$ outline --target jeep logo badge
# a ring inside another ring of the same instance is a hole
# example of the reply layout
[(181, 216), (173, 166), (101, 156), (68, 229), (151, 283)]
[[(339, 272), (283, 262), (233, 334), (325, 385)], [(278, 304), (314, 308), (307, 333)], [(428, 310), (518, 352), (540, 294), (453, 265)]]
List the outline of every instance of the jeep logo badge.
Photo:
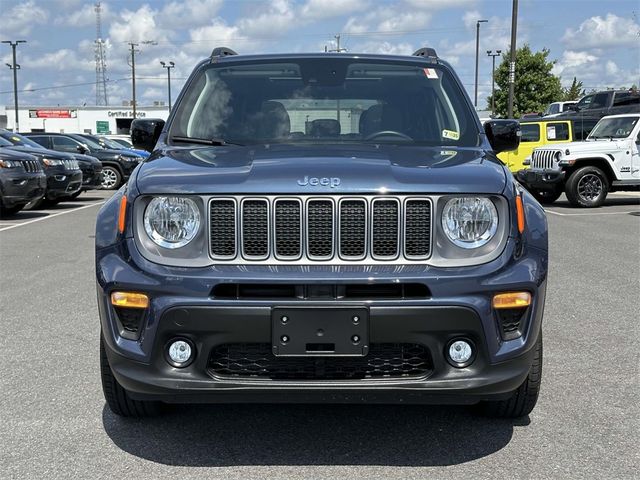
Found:
[(311, 177), (305, 176), (304, 179), (298, 179), (297, 182), (300, 186), (328, 186), (332, 188), (338, 187), (341, 183), (341, 179), (338, 177), (330, 177), (332, 178), (324, 177)]

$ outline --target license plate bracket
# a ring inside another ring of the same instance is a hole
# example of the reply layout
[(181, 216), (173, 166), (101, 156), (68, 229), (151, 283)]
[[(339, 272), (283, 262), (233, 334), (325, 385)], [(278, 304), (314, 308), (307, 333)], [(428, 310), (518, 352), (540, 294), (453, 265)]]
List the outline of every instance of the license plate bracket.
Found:
[(361, 357), (367, 355), (369, 348), (369, 313), (367, 307), (305, 307), (274, 307), (271, 314), (272, 324), (272, 351), (275, 356), (317, 357), (336, 356), (354, 356)]

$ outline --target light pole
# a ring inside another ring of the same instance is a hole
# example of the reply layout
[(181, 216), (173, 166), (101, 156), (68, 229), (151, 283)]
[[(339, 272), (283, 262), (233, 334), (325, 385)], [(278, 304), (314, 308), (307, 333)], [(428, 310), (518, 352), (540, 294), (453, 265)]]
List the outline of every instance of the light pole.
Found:
[[(141, 52), (135, 48), (140, 44), (132, 42), (128, 42), (130, 49), (131, 58), (132, 78), (132, 95), (133, 119), (137, 118), (136, 105), (136, 93), (135, 70), (135, 54)], [(157, 45), (157, 42), (153, 41), (143, 41), (140, 43), (147, 45)]]
[(12, 48), (12, 64), (6, 64), (13, 72), (14, 96), (14, 103), (15, 117), (14, 132), (19, 132), (18, 102), (17, 77), (17, 70), (20, 69), (20, 65), (16, 63), (16, 48), (18, 44), (23, 43), (28, 43), (24, 40), (19, 40), (15, 41), (1, 41), (4, 43), (9, 44)]
[(495, 113), (495, 75), (495, 57), (501, 55), (501, 50), (492, 51), (488, 49), (487, 54), (488, 56), (492, 57), (492, 83), (491, 106), (491, 112), (492, 118)]
[(517, 26), (518, 6), (518, 0), (513, 0), (512, 13), (511, 41), (510, 50), (509, 77), (508, 113), (508, 118), (513, 118), (514, 89), (515, 77), (516, 49)]
[(168, 99), (169, 113), (171, 110), (171, 79), (170, 70), (175, 67), (175, 65), (173, 61), (166, 63), (162, 60), (160, 63), (162, 67), (167, 69), (168, 92)]
[(478, 76), (479, 54), (479, 47), (480, 23), (486, 23), (489, 21), (485, 19), (486, 20), (478, 20), (476, 23), (476, 47), (475, 70), (475, 87), (474, 106), (477, 107), (478, 87)]

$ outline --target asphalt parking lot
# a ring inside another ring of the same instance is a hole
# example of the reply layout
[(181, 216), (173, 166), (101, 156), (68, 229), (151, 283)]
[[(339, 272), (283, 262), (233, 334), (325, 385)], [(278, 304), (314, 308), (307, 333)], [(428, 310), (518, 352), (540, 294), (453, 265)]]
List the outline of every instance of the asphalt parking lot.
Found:
[(92, 192), (47, 211), (22, 212), (13, 219), (0, 221), (0, 347), (2, 399), (0, 403), (0, 470), (3, 478), (209, 478), (232, 479), (267, 478), (404, 478), (559, 478), (636, 478), (640, 461), (640, 373), (637, 349), (640, 342), (640, 194), (612, 194), (604, 207), (593, 210), (573, 210), (563, 198), (547, 210), (551, 239), (550, 275), (543, 331), (545, 346), (543, 390), (537, 407), (529, 418), (517, 422), (476, 417), (463, 408), (406, 406), (285, 406), (244, 405), (179, 407), (165, 417), (142, 420), (116, 418), (105, 406), (100, 386), (98, 360), (98, 320), (95, 298), (93, 255), (94, 217), (109, 192)]

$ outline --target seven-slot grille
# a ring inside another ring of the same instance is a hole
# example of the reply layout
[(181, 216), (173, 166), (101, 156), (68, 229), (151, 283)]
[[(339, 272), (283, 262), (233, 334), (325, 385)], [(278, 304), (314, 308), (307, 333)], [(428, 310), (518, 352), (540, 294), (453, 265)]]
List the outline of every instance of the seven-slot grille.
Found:
[(64, 167), (70, 170), (79, 170), (80, 168), (78, 162), (75, 160), (63, 160)]
[(556, 150), (539, 150), (537, 149), (533, 152), (531, 164), (531, 168), (540, 169), (556, 169), (556, 154), (560, 151)]
[(24, 168), (26, 172), (33, 173), (44, 171), (40, 162), (36, 160), (26, 160), (22, 162)]
[(209, 203), (210, 237), (210, 255), (217, 261), (268, 261), (272, 262), (311, 261), (391, 261), (401, 259), (417, 261), (429, 258), (431, 251), (432, 203), (430, 199), (419, 197), (306, 197), (283, 196), (279, 197), (228, 197), (212, 198)]

